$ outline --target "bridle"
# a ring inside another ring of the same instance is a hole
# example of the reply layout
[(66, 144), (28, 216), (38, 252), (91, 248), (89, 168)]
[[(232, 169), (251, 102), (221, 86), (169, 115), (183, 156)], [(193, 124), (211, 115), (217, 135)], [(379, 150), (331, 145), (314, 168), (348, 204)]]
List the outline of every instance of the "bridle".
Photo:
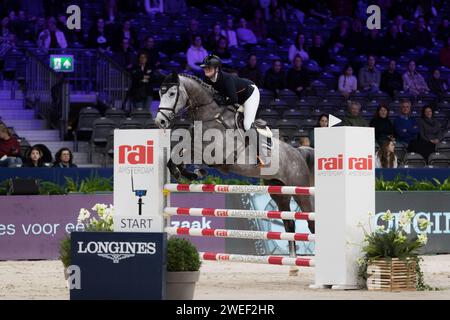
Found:
[[(158, 113), (160, 113), (170, 124), (173, 119), (174, 119), (176, 115), (175, 110), (176, 106), (177, 106), (180, 94), (180, 84), (178, 83), (169, 83), (166, 85), (162, 86), (160, 90), (162, 95), (166, 94), (171, 87), (176, 86), (177, 90), (176, 97), (173, 107), (171, 108), (165, 107), (167, 108), (161, 107), (158, 108)], [(162, 111), (168, 111), (169, 113), (170, 114), (166, 114), (166, 113)]]

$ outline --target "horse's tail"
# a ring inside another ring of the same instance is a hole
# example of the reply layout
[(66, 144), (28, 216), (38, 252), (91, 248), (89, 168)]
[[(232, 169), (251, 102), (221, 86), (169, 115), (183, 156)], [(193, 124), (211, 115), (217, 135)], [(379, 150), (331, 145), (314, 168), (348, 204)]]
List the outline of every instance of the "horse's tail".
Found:
[(310, 147), (307, 147), (304, 146), (297, 148), (304, 157), (308, 167), (310, 175), (310, 182), (313, 187), (314, 183), (314, 149)]

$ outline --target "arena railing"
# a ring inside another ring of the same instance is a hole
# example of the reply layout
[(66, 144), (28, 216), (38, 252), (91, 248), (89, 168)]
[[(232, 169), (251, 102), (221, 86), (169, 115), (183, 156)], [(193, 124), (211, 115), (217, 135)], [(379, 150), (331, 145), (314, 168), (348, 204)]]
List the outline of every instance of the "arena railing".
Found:
[(57, 73), (50, 68), (49, 63), (34, 54), (33, 50), (26, 50), (26, 57), (27, 59), (24, 92), (25, 103), (34, 108), (36, 117), (40, 117), (47, 121), (47, 127), (60, 130), (60, 138), (63, 139), (67, 132), (69, 111), (70, 104), (69, 99), (69, 87), (66, 75)]

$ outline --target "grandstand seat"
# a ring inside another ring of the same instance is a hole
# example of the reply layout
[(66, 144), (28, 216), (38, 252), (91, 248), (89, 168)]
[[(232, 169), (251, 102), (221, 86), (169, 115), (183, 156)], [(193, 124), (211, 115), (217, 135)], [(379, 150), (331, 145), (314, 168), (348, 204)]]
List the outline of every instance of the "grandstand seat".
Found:
[(129, 117), (124, 119), (123, 119), (119, 126), (119, 129), (142, 129), (143, 127), (143, 122), (138, 119), (137, 119)]
[(139, 121), (142, 123), (146, 122), (148, 120), (154, 119), (153, 118), (151, 111), (149, 109), (141, 108), (134, 108), (136, 109), (132, 109), (129, 116), (135, 120)]
[(284, 101), (290, 106), (294, 106), (298, 99), (297, 95), (292, 91), (288, 89), (284, 89), (279, 91), (279, 98)]
[(298, 127), (303, 129), (307, 129), (314, 128), (316, 125), (316, 121), (310, 118), (308, 119), (300, 120), (298, 123)]
[(434, 94), (430, 93), (424, 93), (417, 96), (417, 98), (418, 101), (421, 101), (426, 104), (432, 104), (436, 102), (437, 98)]
[(444, 154), (438, 153), (440, 152), (436, 152), (431, 154), (430, 153), (428, 160), (428, 164), (434, 166), (432, 167), (444, 168), (448, 168), (450, 165), (450, 157)]
[(143, 129), (156, 129), (158, 128), (155, 123), (153, 119), (148, 119), (150, 120), (146, 120), (143, 124)]
[(301, 120), (299, 119), (306, 117), (304, 116), (306, 115), (297, 109), (292, 109), (294, 108), (287, 110), (283, 113), (283, 118), (287, 119), (296, 120)]
[(86, 141), (90, 140), (92, 134), (94, 121), (101, 117), (100, 112), (96, 109), (92, 107), (86, 107), (80, 111), (79, 115), (78, 124), (74, 136), (74, 150), (77, 151), (78, 149), (78, 140)]
[(404, 159), (406, 154), (407, 154), (407, 149), (404, 145), (400, 143), (396, 143), (395, 147), (395, 151), (394, 151), (397, 158), (398, 162), (403, 162)]
[(122, 109), (112, 108), (110, 108), (105, 111), (105, 117), (115, 122), (117, 128), (119, 126), (122, 120), (126, 118), (126, 112)]
[(115, 122), (110, 119), (102, 117), (94, 121), (93, 125), (93, 129), (90, 144), (90, 150), (89, 154), (90, 162), (92, 162), (92, 158), (93, 152), (99, 150), (103, 153), (106, 147), (108, 137), (113, 131), (115, 127)]
[(411, 152), (412, 153), (407, 153), (404, 158), (403, 164), (406, 165), (411, 168), (421, 168), (425, 167), (426, 163), (425, 159), (421, 155), (417, 153)]
[(298, 122), (293, 120), (285, 119), (281, 119), (276, 122), (276, 128), (279, 129), (279, 134), (280, 138), (284, 141), (288, 141), (292, 140), (293, 137), (298, 129)]
[(399, 100), (406, 99), (413, 100), (414, 97), (409, 93), (402, 91), (398, 91), (400, 92), (395, 92), (394, 97), (395, 100)]
[(446, 129), (445, 129), (443, 133), (442, 141), (444, 141), (450, 143), (450, 128)]
[(292, 139), (294, 140), (298, 140), (303, 137), (309, 137), (310, 135), (310, 129), (306, 129), (300, 128), (295, 132), (293, 134)]
[(289, 105), (286, 102), (286, 101), (279, 99), (275, 99), (271, 101), (269, 105), (270, 107), (276, 110), (281, 114), (286, 110), (289, 109)]
[(446, 141), (442, 141), (436, 145), (436, 152), (438, 152), (445, 155), (450, 157), (450, 142)]
[(311, 83), (311, 87), (313, 88), (313, 91), (317, 96), (324, 97), (328, 91), (327, 85), (322, 81), (320, 80), (316, 80)]
[(181, 128), (189, 130), (192, 126), (192, 120), (187, 118), (176, 118), (174, 122), (174, 128)]

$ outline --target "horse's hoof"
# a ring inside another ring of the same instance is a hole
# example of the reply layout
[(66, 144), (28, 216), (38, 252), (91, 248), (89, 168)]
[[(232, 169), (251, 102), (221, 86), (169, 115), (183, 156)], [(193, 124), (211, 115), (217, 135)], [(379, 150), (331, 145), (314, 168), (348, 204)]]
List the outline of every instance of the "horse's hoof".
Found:
[(298, 276), (299, 268), (291, 266), (289, 272), (289, 276)]

